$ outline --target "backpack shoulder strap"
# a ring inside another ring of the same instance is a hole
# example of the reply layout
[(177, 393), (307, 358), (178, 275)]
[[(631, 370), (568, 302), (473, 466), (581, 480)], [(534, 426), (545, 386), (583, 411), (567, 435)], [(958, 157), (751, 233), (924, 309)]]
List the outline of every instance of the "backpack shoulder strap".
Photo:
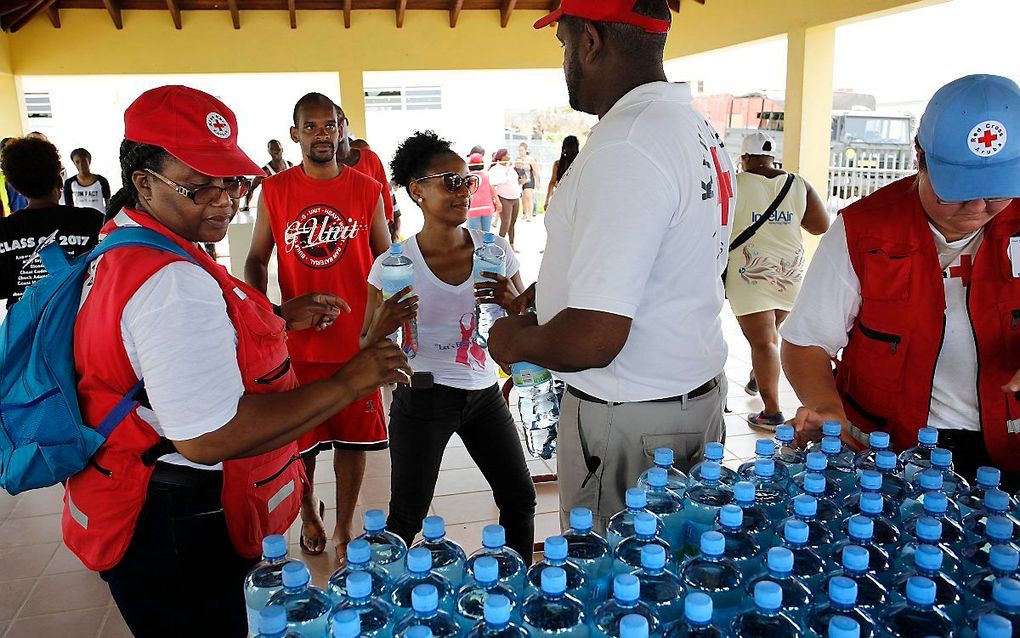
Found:
[(795, 174), (789, 173), (780, 191), (775, 199), (751, 226), (746, 229), (737, 237), (732, 241), (729, 247), (730, 252), (734, 251), (753, 237), (763, 225), (769, 221), (779, 206), (786, 197), (790, 190), (795, 179)]
[(174, 254), (197, 264), (196, 260), (186, 250), (170, 239), (155, 231), (141, 227), (127, 227), (118, 229), (109, 234), (89, 255), (88, 259), (90, 263), (112, 249), (123, 247), (146, 247)]

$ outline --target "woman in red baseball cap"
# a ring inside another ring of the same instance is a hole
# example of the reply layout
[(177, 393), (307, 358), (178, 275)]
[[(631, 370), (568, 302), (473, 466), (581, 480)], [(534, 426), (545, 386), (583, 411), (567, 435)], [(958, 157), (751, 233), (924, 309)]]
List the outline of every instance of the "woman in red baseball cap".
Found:
[(306, 481), (294, 441), (324, 419), (382, 385), (405, 379), (410, 370), (399, 348), (383, 340), (369, 347), (327, 379), (297, 388), (285, 342), (287, 330), (328, 328), (347, 303), (332, 294), (310, 294), (275, 309), (264, 296), (228, 274), (200, 248), (199, 243), (221, 241), (249, 185), (244, 176), (260, 174), (259, 168), (238, 148), (236, 117), (223, 103), (209, 95), (183, 86), (166, 86), (143, 93), (126, 111), (121, 160), (124, 187), (113, 199), (113, 217), (103, 231), (112, 236), (126, 228), (143, 228), (174, 243), (179, 252), (143, 247), (121, 247), (96, 261), (84, 288), (75, 328), (75, 355), (81, 409), (87, 423), (97, 425), (126, 396), (138, 401), (84, 470), (68, 479), (62, 525), (65, 544), (89, 567), (100, 572), (135, 637), (199, 635), (244, 636), (249, 629), (243, 593), (243, 578), (259, 557), (263, 536), (284, 533), (295, 519)]

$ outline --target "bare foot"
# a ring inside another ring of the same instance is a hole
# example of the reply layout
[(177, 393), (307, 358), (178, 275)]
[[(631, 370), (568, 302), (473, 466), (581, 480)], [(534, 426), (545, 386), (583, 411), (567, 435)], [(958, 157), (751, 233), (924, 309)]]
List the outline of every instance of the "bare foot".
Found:
[(353, 535), (349, 532), (345, 534), (340, 534), (339, 532), (335, 532), (333, 536), (332, 541), (335, 547), (336, 556), (339, 564), (341, 567), (345, 565), (347, 561), (347, 549), (349, 542), (353, 539)]
[(308, 499), (304, 499), (301, 508), (302, 529), (299, 543), (303, 553), (310, 555), (320, 555), (325, 551), (326, 543), (326, 532), (322, 518), (324, 514), (324, 505), (322, 501), (317, 501), (317, 507)]

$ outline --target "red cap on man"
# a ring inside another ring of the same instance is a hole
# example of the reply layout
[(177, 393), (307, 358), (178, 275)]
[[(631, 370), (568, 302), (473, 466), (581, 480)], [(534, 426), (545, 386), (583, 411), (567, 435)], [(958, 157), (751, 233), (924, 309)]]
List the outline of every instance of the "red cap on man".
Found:
[(558, 21), (562, 16), (570, 16), (598, 22), (607, 22), (628, 24), (639, 27), (649, 33), (663, 34), (669, 32), (671, 24), (669, 20), (661, 20), (642, 15), (634, 11), (635, 0), (562, 0), (560, 7), (536, 22), (533, 28), (540, 29)]

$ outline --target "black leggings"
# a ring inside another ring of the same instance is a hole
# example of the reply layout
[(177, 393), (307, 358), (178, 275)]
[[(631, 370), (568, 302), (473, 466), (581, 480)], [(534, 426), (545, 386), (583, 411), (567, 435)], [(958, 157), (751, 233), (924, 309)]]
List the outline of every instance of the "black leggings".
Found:
[(390, 415), (391, 498), (387, 527), (410, 544), (421, 528), (433, 497), (443, 454), (452, 435), (457, 433), (491, 487), (494, 499), (500, 513), (499, 522), (506, 530), (507, 545), (519, 552), (529, 566), (532, 561), (534, 541), (535, 490), (511, 415), (497, 385), (483, 390), (471, 391), (436, 385), (430, 389), (411, 389), (402, 385), (395, 390)]

